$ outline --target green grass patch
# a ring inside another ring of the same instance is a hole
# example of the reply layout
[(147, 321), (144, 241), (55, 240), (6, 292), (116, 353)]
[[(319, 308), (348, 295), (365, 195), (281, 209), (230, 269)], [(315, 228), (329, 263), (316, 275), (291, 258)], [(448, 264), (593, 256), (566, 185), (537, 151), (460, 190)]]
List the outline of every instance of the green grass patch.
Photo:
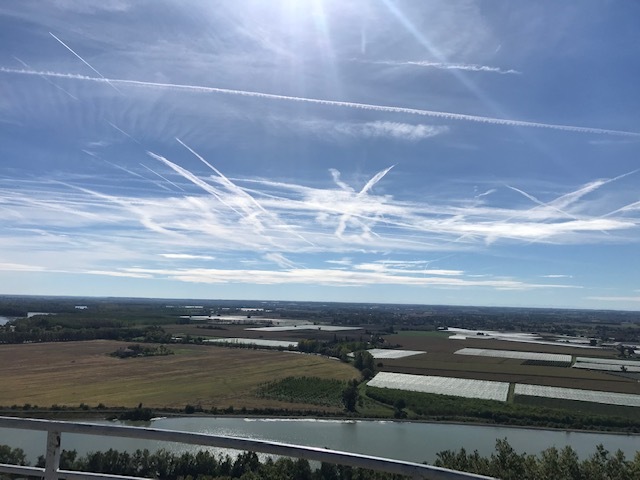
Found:
[(525, 395), (515, 395), (513, 400), (515, 404), (537, 406), (560, 409), (592, 415), (614, 415), (626, 418), (632, 421), (636, 421), (640, 416), (640, 409), (636, 407), (620, 405), (614, 405), (591, 402), (587, 402), (557, 398), (538, 397)]
[(366, 386), (366, 396), (388, 406), (393, 406), (398, 399), (404, 400), (409, 417), (413, 419), (457, 421), (474, 421), (486, 423), (553, 428), (636, 432), (640, 432), (640, 417), (630, 409), (608, 408), (616, 406), (602, 405), (602, 410), (595, 406), (593, 411), (586, 409), (583, 402), (573, 402), (564, 404), (560, 402), (546, 404), (536, 399), (536, 404), (531, 404), (517, 395), (514, 403), (415, 392)]
[(276, 381), (266, 383), (260, 386), (257, 392), (258, 397), (287, 402), (336, 407), (342, 407), (342, 392), (347, 386), (346, 382), (333, 379), (323, 379), (316, 377), (305, 377), (289, 377)]

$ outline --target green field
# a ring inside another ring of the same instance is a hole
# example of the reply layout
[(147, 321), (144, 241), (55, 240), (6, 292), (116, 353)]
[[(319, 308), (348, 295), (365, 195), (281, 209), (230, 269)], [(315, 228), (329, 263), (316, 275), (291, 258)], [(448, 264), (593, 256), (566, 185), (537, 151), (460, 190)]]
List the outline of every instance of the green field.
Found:
[(260, 397), (283, 401), (293, 403), (299, 403), (315, 405), (320, 405), (338, 408), (342, 408), (342, 391), (347, 387), (347, 382), (333, 379), (323, 379), (315, 377), (288, 377), (281, 380), (269, 382), (261, 386), (257, 394)]

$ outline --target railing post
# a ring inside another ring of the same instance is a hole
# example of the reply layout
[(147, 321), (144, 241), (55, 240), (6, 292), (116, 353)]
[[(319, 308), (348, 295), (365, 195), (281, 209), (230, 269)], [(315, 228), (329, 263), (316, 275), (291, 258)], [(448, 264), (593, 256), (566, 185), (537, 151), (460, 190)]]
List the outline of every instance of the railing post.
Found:
[(45, 466), (44, 480), (58, 480), (58, 473), (61, 451), (61, 433), (54, 431), (48, 431), (47, 436), (46, 461)]

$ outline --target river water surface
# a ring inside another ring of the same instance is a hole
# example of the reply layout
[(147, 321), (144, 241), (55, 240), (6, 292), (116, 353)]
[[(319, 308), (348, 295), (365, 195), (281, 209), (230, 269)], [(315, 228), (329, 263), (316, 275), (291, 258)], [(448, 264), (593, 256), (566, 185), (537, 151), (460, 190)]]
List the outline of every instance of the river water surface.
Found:
[[(143, 425), (155, 428), (250, 438), (334, 449), (411, 461), (432, 463), (436, 458), (436, 453), (444, 450), (465, 448), (469, 452), (476, 450), (483, 456), (493, 452), (496, 439), (506, 438), (516, 451), (536, 454), (545, 449), (553, 446), (560, 448), (570, 445), (582, 459), (595, 452), (596, 446), (602, 443), (610, 452), (621, 450), (631, 459), (640, 448), (640, 435), (605, 434), (458, 424), (397, 422), (389, 421), (354, 421), (307, 419), (279, 419), (220, 417), (191, 417), (155, 419)], [(139, 448), (157, 449), (165, 448), (176, 453), (186, 451), (195, 447), (122, 438), (86, 436), (63, 434), (62, 440), (64, 449), (75, 449), (81, 454), (93, 451), (103, 451), (110, 448), (133, 451)], [(0, 443), (23, 448), (32, 462), (45, 452), (45, 436), (44, 432), (22, 431), (0, 428)], [(105, 421), (86, 421), (90, 423), (112, 424)], [(210, 450), (222, 453), (232, 453), (217, 449)]]

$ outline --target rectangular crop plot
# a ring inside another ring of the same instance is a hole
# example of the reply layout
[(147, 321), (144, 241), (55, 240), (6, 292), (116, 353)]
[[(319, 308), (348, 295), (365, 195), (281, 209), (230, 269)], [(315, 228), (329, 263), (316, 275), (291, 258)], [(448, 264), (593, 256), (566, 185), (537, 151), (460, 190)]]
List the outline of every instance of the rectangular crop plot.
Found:
[(602, 363), (576, 362), (573, 366), (573, 368), (593, 370), (603, 371), (618, 372), (627, 372), (640, 373), (640, 363), (636, 362), (633, 366), (624, 364)]
[(575, 362), (581, 363), (606, 364), (610, 364), (620, 366), (620, 365), (631, 366), (640, 366), (640, 361), (636, 360), (624, 360), (612, 358), (604, 358), (582, 357), (577, 357)]
[(572, 359), (571, 355), (530, 352), (503, 350), (484, 349), (472, 348), (464, 348), (457, 351), (454, 354), (465, 355), (482, 356), (500, 358), (504, 358), (526, 360), (532, 360), (546, 362), (566, 363), (567, 366), (570, 365)]
[(640, 395), (629, 394), (577, 389), (536, 385), (516, 384), (514, 394), (521, 395), (571, 400), (616, 405), (640, 407)]
[(299, 324), (301, 325), (272, 326), (264, 327), (247, 328), (246, 330), (251, 331), (274, 332), (294, 331), (305, 330), (320, 331), (337, 332), (357, 330), (361, 330), (363, 327), (350, 327), (330, 325)]
[(428, 376), (385, 372), (381, 372), (368, 382), (368, 386), (447, 395), (503, 401), (507, 400), (509, 383), (503, 382), (456, 378), (452, 377)]
[(255, 345), (264, 347), (279, 348), (277, 347), (289, 348), (290, 345), (293, 349), (298, 347), (298, 342), (294, 341), (284, 341), (260, 339), (248, 338), (216, 338), (203, 341), (207, 343), (232, 344), (238, 344)]
[[(387, 349), (370, 349), (366, 351), (372, 355), (374, 359), (397, 359), (415, 355), (427, 353), (428, 352), (422, 351), (405, 350)], [(353, 357), (355, 353), (351, 353), (347, 356)]]

